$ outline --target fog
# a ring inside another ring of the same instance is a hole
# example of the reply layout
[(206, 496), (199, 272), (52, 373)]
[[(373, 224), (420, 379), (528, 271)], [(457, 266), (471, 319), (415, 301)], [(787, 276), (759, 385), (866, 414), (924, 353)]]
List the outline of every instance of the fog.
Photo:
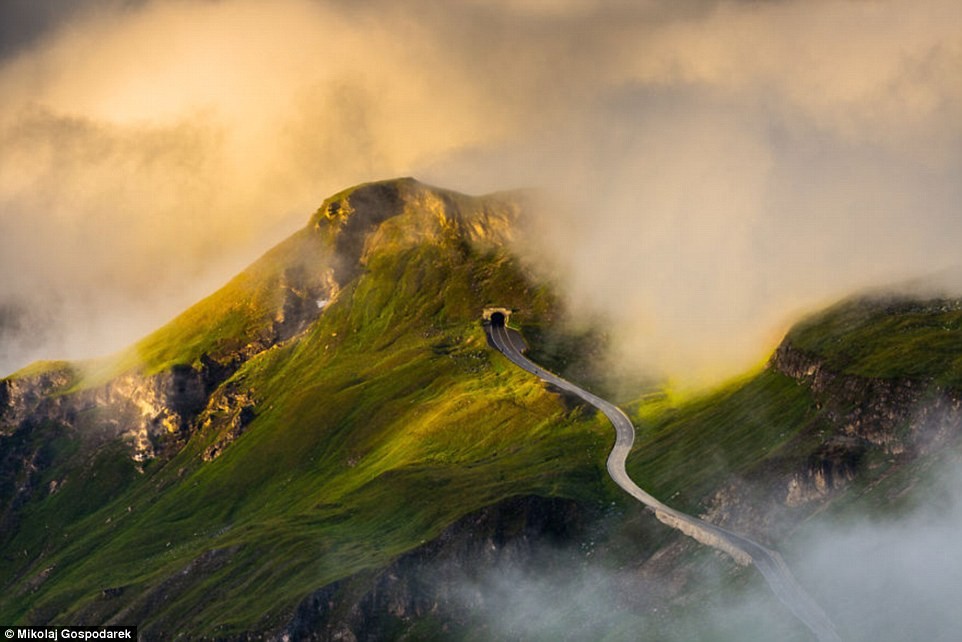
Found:
[[(869, 501), (851, 505), (855, 510), (829, 512), (817, 518), (791, 541), (782, 544), (786, 559), (799, 579), (819, 601), (833, 620), (842, 638), (853, 642), (877, 640), (952, 640), (962, 624), (962, 615), (956, 606), (962, 596), (962, 542), (958, 536), (962, 525), (962, 462), (957, 451), (937, 466), (913, 477), (913, 485), (896, 501), (890, 496), (885, 499), (890, 510), (865, 517)], [(772, 613), (769, 599), (760, 591), (746, 593), (736, 600), (733, 611), (718, 609), (711, 615), (720, 627), (728, 626), (733, 616), (758, 611)], [(758, 639), (766, 639), (760, 631)]]
[(0, 16), (0, 236), (0, 373), (37, 358), (80, 357), (121, 348), (210, 291), (265, 249), (302, 225), (324, 197), (350, 184), (401, 175), (472, 193), (519, 187), (538, 187), (545, 197), (522, 251), (576, 305), (606, 320), (617, 364), (699, 386), (738, 372), (764, 359), (793, 319), (854, 289), (917, 277), (955, 265), (962, 231), (962, 6), (953, 0), (914, 3), (818, 1), (743, 2), (437, 1), (390, 2), (89, 0), (71, 3), (5, 3)]
[[(734, 566), (717, 554), (665, 573), (666, 565), (654, 574), (629, 562), (617, 568), (574, 551), (556, 552), (551, 564), (535, 568), (507, 561), (464, 580), (456, 596), (480, 618), (474, 625), (484, 630), (472, 639), (585, 640), (589, 639), (674, 641), (707, 640), (739, 642), (781, 640), (805, 642), (815, 638), (773, 596), (761, 576), (748, 568), (749, 582), (733, 581)], [(776, 542), (797, 577), (827, 611), (843, 640), (854, 642), (957, 639), (962, 617), (957, 606), (962, 596), (962, 463), (957, 454), (915, 479), (916, 485), (902, 497), (898, 510), (866, 517), (866, 503), (852, 505), (857, 510), (829, 511), (816, 517), (787, 542)]]

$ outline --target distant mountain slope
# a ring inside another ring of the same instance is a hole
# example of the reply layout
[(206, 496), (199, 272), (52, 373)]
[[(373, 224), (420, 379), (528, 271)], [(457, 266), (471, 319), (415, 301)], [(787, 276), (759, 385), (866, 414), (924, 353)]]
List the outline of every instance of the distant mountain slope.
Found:
[[(0, 382), (0, 622), (136, 623), (146, 639), (228, 639), (499, 638), (491, 629), (473, 625), (495, 601), (474, 590), (466, 598), (453, 576), (503, 564), (538, 570), (558, 550), (569, 556), (555, 567), (616, 567), (628, 594), (644, 596), (618, 607), (625, 620), (591, 624), (600, 633), (643, 618), (649, 639), (665, 639), (665, 615), (699, 590), (685, 570), (705, 557), (624, 499), (603, 473), (613, 435), (604, 419), (517, 369), (487, 346), (479, 318), (485, 305), (507, 306), (535, 349), (553, 345), (556, 366), (595, 349), (571, 336), (551, 337), (563, 313), (549, 289), (532, 278), (511, 253), (522, 212), (519, 195), (467, 196), (402, 179), (358, 186), (326, 199), (305, 228), (272, 250), (218, 291), (121, 354), (95, 363), (42, 362)], [(958, 448), (962, 425), (959, 301), (917, 302), (856, 299), (829, 310), (795, 327), (764, 370), (698, 399), (675, 405), (666, 398), (646, 398), (629, 407), (640, 430), (628, 469), (638, 483), (666, 502), (778, 545), (811, 515), (832, 505), (886, 505), (914, 480), (912, 473), (941, 448)], [(751, 581), (727, 560), (708, 560), (734, 582)], [(787, 615), (783, 639), (807, 639)]]
[[(765, 529), (761, 513), (789, 528), (799, 520), (786, 519), (785, 511), (808, 515), (804, 505), (832, 499), (858, 480), (862, 485), (887, 476), (942, 447), (958, 442), (962, 414), (962, 306), (958, 300), (914, 301), (905, 298), (859, 297), (841, 303), (795, 326), (774, 353), (765, 371), (679, 408), (642, 407), (637, 416), (644, 430), (629, 461), (629, 470), (663, 496), (676, 496), (683, 505), (726, 518), (738, 501), (735, 487), (712, 491), (722, 474), (741, 478), (741, 485), (767, 489), (766, 506), (755, 495), (741, 494), (743, 503), (757, 502), (751, 513), (743, 515), (746, 528)], [(684, 463), (698, 460), (701, 465), (691, 471)]]

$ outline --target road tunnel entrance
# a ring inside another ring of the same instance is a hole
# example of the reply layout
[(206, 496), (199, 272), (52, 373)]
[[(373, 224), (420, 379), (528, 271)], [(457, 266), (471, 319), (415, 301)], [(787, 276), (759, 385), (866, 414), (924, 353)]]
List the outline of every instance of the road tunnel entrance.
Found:
[(488, 308), (485, 308), (482, 315), (484, 323), (497, 327), (502, 327), (506, 325), (512, 311), (511, 309), (499, 307), (492, 307)]

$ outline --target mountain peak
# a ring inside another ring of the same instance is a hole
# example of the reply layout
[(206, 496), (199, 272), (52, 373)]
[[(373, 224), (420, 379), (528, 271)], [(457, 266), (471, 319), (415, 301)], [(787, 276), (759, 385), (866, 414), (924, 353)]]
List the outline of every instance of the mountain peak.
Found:
[(346, 267), (341, 277), (349, 277), (373, 252), (390, 251), (426, 242), (463, 241), (476, 244), (501, 246), (511, 240), (513, 226), (521, 209), (517, 199), (507, 194), (471, 196), (425, 184), (410, 177), (367, 183), (345, 190), (326, 199), (311, 218), (310, 227), (326, 235)]
[(339, 230), (348, 224), (359, 225), (377, 224), (402, 212), (406, 194), (422, 185), (411, 177), (402, 178), (364, 183), (341, 191), (325, 199), (312, 218), (311, 223), (316, 230), (328, 227)]

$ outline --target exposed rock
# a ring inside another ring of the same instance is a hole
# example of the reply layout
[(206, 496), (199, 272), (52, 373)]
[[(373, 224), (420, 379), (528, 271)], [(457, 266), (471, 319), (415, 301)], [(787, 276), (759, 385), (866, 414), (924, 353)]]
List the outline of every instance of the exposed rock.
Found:
[(962, 401), (956, 393), (922, 380), (868, 378), (833, 372), (816, 356), (802, 352), (785, 339), (772, 357), (768, 367), (793, 379), (810, 390), (819, 412), (816, 421), (800, 433), (798, 440), (818, 439), (818, 447), (803, 446), (810, 453), (801, 463), (786, 456), (784, 463), (777, 459), (748, 479), (732, 479), (705, 500), (703, 519), (773, 544), (789, 533), (800, 520), (849, 487), (871, 461), (885, 461), (887, 466), (902, 466), (934, 451), (962, 435)]
[(338, 282), (345, 283), (357, 275), (373, 254), (385, 249), (396, 249), (428, 243), (452, 242), (471, 245), (481, 249), (492, 249), (506, 245), (512, 237), (520, 210), (518, 193), (509, 198), (487, 197), (481, 202), (468, 199), (456, 193), (427, 186), (411, 178), (369, 183), (330, 198), (318, 210), (312, 220), (313, 228), (329, 234), (339, 258), (335, 276)]
[(125, 374), (101, 386), (58, 397), (48, 398), (33, 416), (68, 425), (80, 429), (82, 437), (102, 441), (120, 437), (131, 445), (133, 459), (140, 462), (153, 458), (167, 442), (183, 439), (193, 419), (206, 403), (209, 384), (206, 369), (195, 369), (188, 366), (174, 366), (171, 370), (148, 377), (135, 373)]
[[(913, 456), (929, 452), (962, 426), (962, 401), (956, 392), (944, 390), (924, 380), (868, 378), (832, 372), (816, 356), (804, 353), (786, 340), (779, 346), (771, 360), (770, 367), (809, 387), (828, 420), (840, 429), (838, 438), (822, 447), (830, 460), (839, 461), (840, 452), (843, 468), (851, 468), (860, 448), (875, 447), (892, 456)], [(821, 476), (833, 474), (823, 466)]]
[(776, 538), (809, 510), (796, 511), (818, 505), (847, 488), (872, 457), (885, 459), (889, 465), (898, 466), (935, 451), (962, 433), (962, 400), (956, 392), (943, 389), (927, 381), (907, 379), (877, 379), (833, 372), (816, 356), (802, 352), (786, 340), (779, 347), (769, 363), (770, 367), (810, 389), (819, 410), (819, 423), (808, 430), (818, 431), (820, 444), (807, 458), (803, 466), (762, 472), (759, 479), (734, 481), (714, 494), (708, 501), (707, 520), (748, 532), (767, 532)]
[(283, 303), (275, 315), (273, 326), (273, 338), (268, 346), (287, 340), (303, 332), (318, 316), (323, 308), (336, 298), (340, 288), (334, 277), (334, 269), (325, 269), (319, 279), (311, 276), (305, 266), (298, 266), (284, 271), (280, 286), (284, 293)]
[(213, 396), (198, 421), (200, 430), (218, 435), (213, 442), (205, 449), (203, 456), (204, 461), (211, 461), (221, 454), (225, 448), (240, 436), (256, 415), (256, 403), (253, 391), (234, 385), (229, 385), (218, 390)]
[[(212, 573), (230, 563), (239, 548), (235, 546), (207, 550), (178, 571), (135, 599), (118, 612), (114, 613), (111, 601), (127, 593), (127, 586), (107, 587), (100, 592), (100, 600), (88, 604), (77, 617), (80, 621), (93, 622), (102, 622), (108, 625), (145, 621), (158, 605), (179, 597), (185, 590), (192, 587), (197, 575), (204, 576)], [(175, 627), (168, 630), (157, 630), (163, 627), (156, 627), (148, 634), (141, 633), (140, 640), (172, 640), (180, 632)], [(107, 614), (113, 614), (109, 619), (105, 618)]]
[(823, 444), (810, 456), (806, 469), (793, 474), (787, 485), (787, 492), (784, 499), (785, 506), (796, 507), (814, 501), (823, 499), (844, 487), (855, 478), (868, 446), (864, 441), (845, 435), (833, 437)]
[(8, 434), (17, 429), (27, 418), (31, 416), (46, 397), (56, 391), (64, 389), (75, 381), (75, 373), (71, 367), (65, 365), (59, 368), (54, 368), (33, 376), (2, 379), (0, 383), (0, 435)]
[(50, 566), (45, 568), (25, 583), (21, 593), (26, 592), (32, 592), (37, 590), (50, 576), (55, 569), (55, 565)]
[(401, 185), (406, 182), (415, 183), (412, 178), (404, 180), (373, 183), (361, 186), (346, 194), (328, 199), (317, 212), (313, 220), (315, 230), (326, 226), (333, 234), (333, 239), (340, 263), (334, 275), (338, 283), (345, 283), (351, 280), (359, 271), (364, 246), (369, 234), (382, 222), (397, 215), (402, 211), (404, 203), (401, 194)]

